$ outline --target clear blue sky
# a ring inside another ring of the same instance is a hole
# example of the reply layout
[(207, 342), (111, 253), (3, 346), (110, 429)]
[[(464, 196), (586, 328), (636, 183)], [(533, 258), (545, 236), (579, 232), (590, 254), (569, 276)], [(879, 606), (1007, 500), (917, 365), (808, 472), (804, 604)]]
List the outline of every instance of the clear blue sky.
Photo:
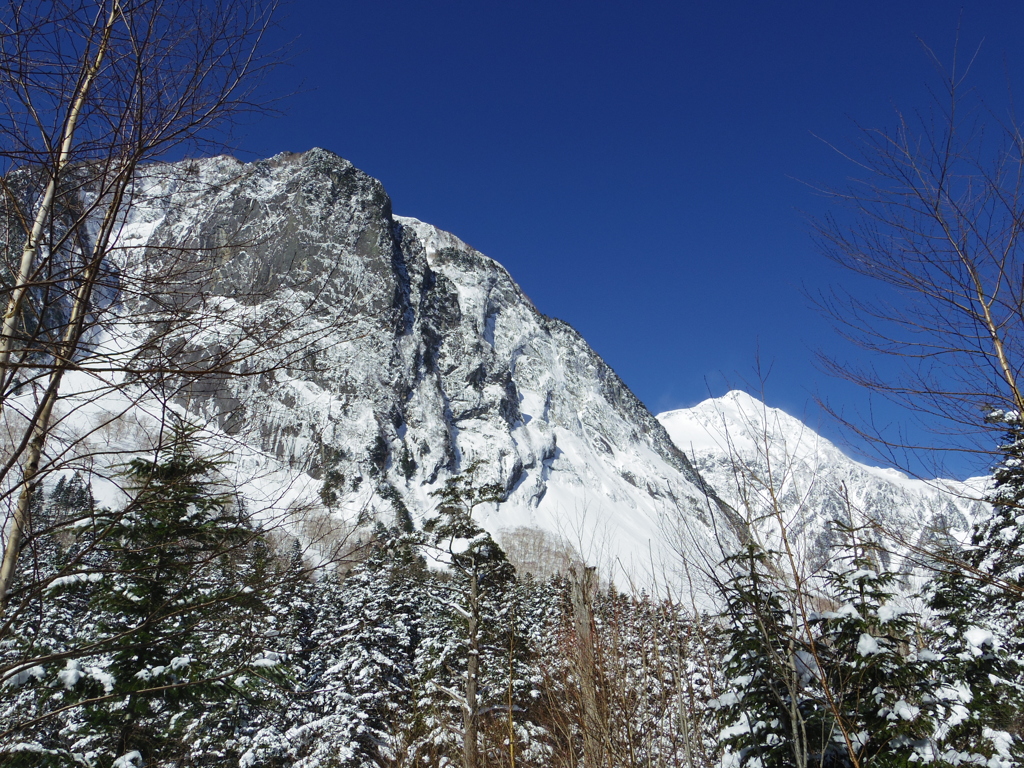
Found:
[[(572, 323), (653, 412), (687, 406), (754, 378), (755, 357), (773, 369), (766, 390), (768, 402), (807, 419), (833, 439), (841, 433), (821, 418), (812, 401), (816, 394), (863, 411), (867, 396), (816, 371), (812, 352), (839, 343), (828, 325), (808, 306), (800, 287), (816, 290), (845, 280), (813, 247), (803, 213), (823, 213), (827, 203), (802, 182), (840, 184), (852, 170), (822, 139), (848, 147), (863, 127), (892, 126), (895, 105), (908, 110), (924, 106), (938, 81), (917, 37), (949, 59), (959, 22), (962, 53), (982, 46), (971, 83), (999, 98), (1006, 90), (1007, 72), (1024, 72), (1024, 2), (905, 2), (606, 2), (602, 0), (375, 2), (292, 1), (284, 10), (278, 38), (294, 40), (290, 64), (275, 71), (267, 86), (277, 93), (299, 90), (280, 104), (281, 116), (258, 119), (243, 128), (236, 143), (244, 159), (319, 146), (334, 151), (383, 182), (398, 214), (413, 216), (447, 229), (506, 266), (541, 311)], [(881, 420), (899, 423), (906, 415), (881, 410)]]

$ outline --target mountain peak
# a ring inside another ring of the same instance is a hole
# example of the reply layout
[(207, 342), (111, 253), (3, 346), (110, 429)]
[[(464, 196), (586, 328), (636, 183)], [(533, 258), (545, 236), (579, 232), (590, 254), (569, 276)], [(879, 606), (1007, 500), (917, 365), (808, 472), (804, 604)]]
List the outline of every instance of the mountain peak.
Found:
[(657, 416), (679, 448), (691, 452), (695, 467), (707, 481), (765, 537), (782, 518), (790, 535), (799, 540), (812, 561), (825, 559), (833, 542), (834, 521), (853, 526), (874, 525), (907, 543), (923, 539), (939, 531), (966, 531), (972, 519), (984, 510), (980, 482), (928, 481), (912, 479), (897, 470), (873, 467), (853, 460), (801, 421), (779, 409), (770, 407), (744, 391), (734, 390), (718, 398), (711, 398), (691, 408), (671, 411)]
[(839, 451), (834, 445), (817, 434), (798, 419), (780, 409), (771, 407), (743, 390), (732, 390), (721, 396), (707, 399), (691, 408), (678, 409), (660, 414), (658, 418), (681, 449), (688, 451), (712, 450), (747, 454), (763, 450), (767, 443), (786, 447), (787, 452), (804, 457), (822, 452)]
[[(288, 499), (313, 521), (377, 519), (414, 527), (435, 512), (437, 490), (453, 479), (502, 489), (502, 502), (481, 504), (474, 513), (492, 533), (531, 526), (595, 550), (594, 558), (644, 569), (654, 560), (676, 558), (679, 547), (698, 557), (730, 545), (730, 513), (699, 477), (659, 423), (578, 333), (538, 312), (504, 268), (451, 234), (416, 219), (396, 216), (382, 185), (330, 151), (315, 149), (247, 164), (225, 159), (161, 168), (171, 179), (157, 197), (141, 196), (123, 233), (139, 254), (184, 242), (221, 243), (230, 232), (240, 245), (219, 247), (203, 291), (248, 314), (245, 325), (216, 325), (217, 344), (243, 345), (250, 339), (232, 337), (235, 328), (288, 329), (285, 343), (266, 344), (254, 365), (267, 376), (224, 376), (214, 385), (181, 398), (188, 408), (254, 454), (246, 459), (265, 477), (281, 477), (280, 489), (261, 479), (243, 490), (255, 510), (254, 493)], [(663, 529), (665, 519), (678, 520), (688, 539), (667, 545)], [(295, 364), (278, 364), (286, 346)], [(205, 337), (188, 341), (198, 347), (211, 342)]]

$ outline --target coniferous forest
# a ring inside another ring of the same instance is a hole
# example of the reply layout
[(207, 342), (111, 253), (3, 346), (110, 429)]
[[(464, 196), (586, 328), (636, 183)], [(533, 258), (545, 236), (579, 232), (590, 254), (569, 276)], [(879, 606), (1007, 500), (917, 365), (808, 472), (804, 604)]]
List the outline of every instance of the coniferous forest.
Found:
[(716, 589), (722, 610), (703, 614), (678, 598), (616, 591), (592, 569), (548, 551), (547, 575), (516, 571), (499, 545), (470, 516), (491, 491), (457, 477), (439, 493), (438, 513), (419, 531), (375, 525), (350, 546), (345, 562), (311, 569), (300, 550), (254, 528), (237, 500), (216, 492), (216, 463), (198, 456), (184, 427), (154, 460), (135, 459), (127, 470), (131, 498), (124, 510), (97, 509), (81, 476), (71, 476), (34, 501), (37, 519), (51, 525), (31, 541), (32, 581), (43, 589), (13, 589), (0, 660), (5, 678), (0, 735), (5, 765), (344, 766), (733, 766), (1016, 765), (1021, 758), (1024, 628), (1020, 599), (1024, 553), (1017, 502), (1023, 492), (1019, 420), (1005, 415), (1005, 458), (994, 470), (993, 516), (976, 526), (966, 552), (937, 550), (919, 587), (883, 567), (882, 545), (870, 530), (841, 529), (828, 567), (802, 583), (782, 566), (786, 556), (751, 543), (722, 563)]
[[(704, 717), (704, 704), (722, 685), (716, 670), (723, 638), (708, 617), (698, 619), (680, 604), (646, 596), (627, 596), (599, 584), (592, 570), (575, 567), (544, 579), (518, 575), (500, 547), (469, 516), (486, 492), (450, 482), (435, 517), (422, 533), (376, 526), (344, 566), (313, 571), (297, 546), (277, 548), (248, 524), (240, 507), (208, 490), (215, 466), (195, 455), (184, 433), (175, 443), (153, 462), (136, 460), (130, 470), (133, 497), (125, 511), (94, 510), (87, 485), (75, 475), (37, 502), (37, 519), (51, 521), (57, 533), (35, 538), (31, 555), (42, 590), (21, 604), (16, 585), (9, 612), (16, 616), (4, 641), (2, 663), (7, 675), (2, 722), (5, 765), (28, 765), (225, 765), (262, 766), (498, 765), (659, 764), (712, 759), (715, 727)], [(78, 564), (73, 574), (54, 577), (70, 559)]]

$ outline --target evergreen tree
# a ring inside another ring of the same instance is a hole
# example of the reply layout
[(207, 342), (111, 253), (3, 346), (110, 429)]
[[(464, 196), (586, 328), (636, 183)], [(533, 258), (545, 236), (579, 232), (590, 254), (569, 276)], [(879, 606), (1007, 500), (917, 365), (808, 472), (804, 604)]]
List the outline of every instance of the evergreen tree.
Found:
[(312, 647), (308, 661), (304, 723), (296, 731), (297, 751), (304, 765), (360, 768), (398, 763), (414, 713), (409, 678), (419, 637), (419, 588), (411, 576), (418, 570), (409, 537), (400, 532), (380, 529), (370, 557), (350, 574), (331, 573), (316, 584), (315, 603), (317, 610), (311, 635)]
[(978, 524), (973, 531), (971, 545), (966, 554), (968, 564), (984, 576), (981, 586), (982, 610), (989, 621), (1001, 631), (1002, 641), (1016, 668), (1016, 678), (1020, 680), (1024, 656), (1024, 426), (1020, 413), (992, 415), (1006, 424), (1005, 442), (1001, 447), (1003, 458), (993, 471), (994, 489), (989, 499), (994, 511), (992, 516)]
[(46, 518), (50, 520), (59, 520), (71, 514), (80, 514), (90, 511), (94, 508), (94, 501), (91, 486), (81, 473), (75, 472), (69, 477), (61, 475), (50, 494), (46, 508)]
[[(73, 711), (65, 718), (55, 718), (52, 713), (77, 700), (59, 682), (65, 667), (64, 658), (80, 655), (82, 634), (95, 627), (95, 617), (88, 609), (90, 599), (96, 588), (96, 576), (88, 577), (103, 566), (104, 556), (91, 548), (91, 535), (82, 531), (76, 541), (62, 542), (53, 532), (52, 523), (71, 513), (76, 517), (89, 514), (92, 508), (75, 508), (61, 502), (61, 495), (57, 494), (58, 507), (54, 510), (53, 493), (49, 503), (43, 504), (40, 491), (33, 502), (33, 522), (37, 524), (26, 541), (23, 562), (31, 562), (30, 575), (25, 568), (14, 583), (0, 642), (0, 731), (0, 759), (16, 764), (44, 765), (49, 761), (60, 763), (66, 756), (60, 732), (65, 722), (77, 714)], [(80, 668), (85, 677), (105, 675), (98, 666), (86, 664)]]
[(693, 764), (705, 750), (705, 734), (713, 744), (716, 733), (702, 733), (702, 718), (694, 716), (711, 696), (706, 671), (692, 661), (699, 650), (691, 645), (696, 631), (700, 631), (680, 607), (668, 600), (656, 600), (646, 594), (634, 595), (620, 593), (611, 587), (599, 593), (595, 602), (596, 626), (602, 661), (601, 687), (608, 713), (611, 755), (630, 755), (630, 765), (654, 765), (661, 766)]
[(944, 690), (950, 711), (946, 726), (946, 747), (951, 756), (961, 761), (1024, 760), (1024, 560), (1024, 427), (1019, 414), (999, 411), (990, 415), (990, 421), (1005, 424), (1006, 432), (1001, 450), (1004, 458), (993, 469), (992, 516), (974, 523), (969, 544), (962, 548), (953, 543), (940, 554), (935, 576), (927, 589), (928, 604), (936, 616), (935, 642), (943, 655)]
[[(446, 576), (434, 580), (430, 592), (436, 610), (433, 622), (424, 622), (424, 635), (420, 650), (420, 707), (424, 713), (425, 729), (416, 747), (424, 754), (461, 762), (464, 768), (475, 768), (485, 763), (488, 747), (481, 735), (487, 728), (483, 715), (509, 714), (525, 691), (520, 662), (526, 654), (523, 634), (516, 630), (515, 571), (496, 542), (472, 519), (472, 511), (478, 504), (503, 500), (505, 490), (498, 485), (475, 486), (472, 467), (466, 474), (452, 478), (435, 495), (440, 501), (437, 514), (424, 525), (429, 550), (449, 568)], [(505, 743), (506, 755), (514, 752), (518, 744)]]
[[(728, 691), (716, 701), (727, 758), (738, 765), (856, 768), (899, 766), (939, 760), (947, 707), (934, 652), (920, 646), (921, 629), (915, 615), (899, 606), (894, 574), (881, 570), (872, 545), (851, 541), (832, 559), (841, 566), (828, 571), (821, 591), (798, 595), (773, 578), (768, 554), (753, 545), (726, 562), (743, 566), (724, 588), (730, 623), (725, 671)], [(832, 610), (804, 613), (797, 601), (832, 604)]]
[(793, 609), (795, 596), (773, 573), (770, 565), (772, 555), (751, 542), (740, 554), (727, 558), (724, 564), (734, 575), (720, 587), (725, 604), (727, 654), (724, 660), (725, 692), (710, 704), (721, 729), (720, 738), (728, 764), (761, 768), (805, 768), (809, 765), (816, 734), (820, 733), (822, 716), (805, 641)]
[(834, 559), (841, 567), (828, 570), (824, 593), (836, 607), (809, 617), (814, 633), (813, 655), (822, 688), (820, 706), (828, 725), (815, 745), (814, 761), (826, 766), (904, 766), (918, 761), (931, 762), (939, 758), (939, 727), (945, 714), (935, 662), (937, 655), (929, 649), (919, 647), (920, 627), (917, 616), (899, 605), (895, 574), (880, 569), (877, 545), (855, 540), (859, 532), (846, 530), (849, 542)]
[(260, 556), (249, 580), (260, 586), (268, 612), (257, 617), (264, 623), (263, 635), (270, 650), (286, 660), (290, 685), (267, 688), (258, 699), (247, 699), (235, 740), (241, 753), (239, 763), (247, 768), (278, 768), (291, 765), (295, 745), (289, 734), (293, 728), (305, 722), (307, 711), (301, 683), (308, 675), (314, 646), (312, 635), (316, 619), (317, 589), (311, 578), (311, 569), (305, 564), (300, 541), (294, 540), (285, 559), (276, 557), (261, 539), (253, 544)]
[[(218, 464), (194, 451), (192, 430), (180, 425), (173, 430), (171, 441), (152, 459), (133, 459), (127, 475), (130, 501), (121, 512), (97, 511), (80, 535), (94, 553), (90, 559), (77, 562), (78, 570), (50, 581), (49, 590), (34, 596), (44, 614), (68, 615), (59, 608), (72, 605), (73, 632), (54, 647), (60, 661), (40, 666), (33, 686), (39, 700), (46, 700), (39, 713), (53, 712), (41, 742), (39, 730), (17, 734), (8, 746), (7, 764), (44, 765), (43, 754), (53, 764), (108, 765), (116, 759), (189, 764), (200, 755), (206, 761), (238, 755), (232, 738), (239, 731), (240, 703), (256, 703), (279, 682), (281, 655), (267, 648), (263, 585), (259, 581), (257, 535), (228, 496), (210, 491)], [(21, 626), (11, 637), (30, 637)]]

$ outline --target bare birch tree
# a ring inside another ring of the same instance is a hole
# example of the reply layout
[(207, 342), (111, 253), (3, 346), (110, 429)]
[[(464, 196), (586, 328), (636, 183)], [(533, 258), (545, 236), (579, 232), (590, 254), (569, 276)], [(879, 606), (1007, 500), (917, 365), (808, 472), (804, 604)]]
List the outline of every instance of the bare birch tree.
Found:
[[(228, 2), (197, 0), (59, 0), (47, 3), (9, 2), (0, 12), (0, 162), (3, 166), (3, 207), (7, 224), (6, 245), (18, 254), (5, 278), (6, 307), (0, 344), (0, 402), (10, 446), (0, 465), (0, 480), (5, 496), (15, 499), (6, 530), (0, 580), (0, 607), (5, 606), (28, 521), (29, 502), (44, 473), (41, 464), (65, 374), (81, 367), (88, 336), (112, 308), (122, 287), (111, 259), (121, 226), (137, 192), (140, 165), (172, 153), (200, 150), (238, 114), (255, 108), (254, 89), (270, 60), (259, 52), (269, 24), (274, 2)], [(15, 397), (29, 389), (33, 397)]]
[(842, 208), (814, 225), (823, 252), (856, 276), (856, 287), (834, 290), (818, 302), (846, 337), (877, 358), (859, 367), (832, 353), (821, 356), (825, 368), (919, 414), (926, 425), (943, 437), (937, 447), (904, 435), (880, 435), (871, 426), (859, 428), (890, 456), (902, 450), (923, 448), (979, 451), (990, 455), (998, 441), (984, 415), (996, 408), (1024, 412), (1024, 386), (1021, 382), (1024, 343), (1024, 130), (1011, 113), (1004, 118), (965, 83), (970, 66), (956, 58), (926, 110), (915, 113), (898, 112), (891, 130), (863, 130), (860, 151), (849, 155), (857, 176), (843, 189), (827, 191)]

